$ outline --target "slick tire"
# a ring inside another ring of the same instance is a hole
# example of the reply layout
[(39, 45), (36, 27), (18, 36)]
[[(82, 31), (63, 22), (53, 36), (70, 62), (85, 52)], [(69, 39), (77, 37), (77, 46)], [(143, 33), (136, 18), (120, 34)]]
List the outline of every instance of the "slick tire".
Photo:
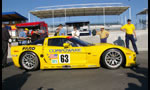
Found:
[(33, 71), (39, 69), (39, 65), (40, 65), (38, 56), (33, 52), (25, 52), (21, 55), (20, 60), (20, 64), (22, 68), (28, 71)]
[(112, 69), (116, 69), (120, 67), (124, 62), (125, 58), (124, 59), (124, 55), (120, 50), (116, 49), (110, 49), (106, 51), (105, 51), (102, 56), (101, 58), (101, 62), (102, 66), (106, 67), (104, 68)]

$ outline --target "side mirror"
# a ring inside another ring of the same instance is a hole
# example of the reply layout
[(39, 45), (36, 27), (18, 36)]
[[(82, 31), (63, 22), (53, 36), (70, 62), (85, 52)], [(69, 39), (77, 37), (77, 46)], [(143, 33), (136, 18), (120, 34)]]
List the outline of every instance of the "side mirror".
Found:
[(64, 43), (63, 46), (64, 48), (68, 48), (70, 45), (69, 43)]

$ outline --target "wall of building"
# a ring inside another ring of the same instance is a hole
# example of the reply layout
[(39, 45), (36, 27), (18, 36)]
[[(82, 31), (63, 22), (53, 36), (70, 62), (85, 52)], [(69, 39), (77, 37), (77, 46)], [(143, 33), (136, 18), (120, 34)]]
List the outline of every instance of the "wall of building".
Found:
[[(148, 30), (136, 30), (137, 38), (137, 39), (136, 43), (139, 51), (148, 51)], [(125, 45), (125, 33), (121, 31), (109, 31), (110, 33), (109, 37), (107, 41), (109, 43), (123, 45)], [(100, 39), (98, 35), (94, 36), (84, 36), (80, 37), (81, 39), (91, 43), (100, 43)], [(131, 50), (133, 50), (131, 42), (130, 41), (130, 46), (129, 46)]]

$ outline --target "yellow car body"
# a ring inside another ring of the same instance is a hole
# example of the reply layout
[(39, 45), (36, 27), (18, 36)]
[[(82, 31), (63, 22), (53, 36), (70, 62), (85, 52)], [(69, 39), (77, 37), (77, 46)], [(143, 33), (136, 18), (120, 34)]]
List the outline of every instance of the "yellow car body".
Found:
[(136, 64), (136, 56), (135, 52), (131, 50), (124, 47), (111, 44), (107, 43), (98, 43), (92, 46), (88, 46), (74, 47), (70, 46), (66, 48), (65, 45), (66, 44), (65, 42), (64, 46), (48, 46), (48, 41), (49, 39), (58, 38), (67, 38), (70, 36), (55, 36), (53, 37), (49, 37), (45, 38), (43, 45), (30, 45), (12, 46), (11, 49), (11, 55), (15, 66), (20, 67), (21, 67), (20, 60), (22, 54), (26, 52), (32, 52), (36, 54), (38, 58), (40, 67), (38, 68), (43, 69), (54, 69), (71, 68), (90, 68), (99, 67), (101, 66), (100, 62), (103, 54), (106, 50), (112, 49), (114, 48), (119, 50), (124, 54), (125, 62), (124, 66), (127, 67), (131, 66)]

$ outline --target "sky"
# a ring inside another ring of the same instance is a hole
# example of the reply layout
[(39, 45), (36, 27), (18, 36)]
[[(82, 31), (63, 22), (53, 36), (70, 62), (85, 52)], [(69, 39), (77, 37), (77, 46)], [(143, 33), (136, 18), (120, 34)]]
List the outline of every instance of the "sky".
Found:
[[(37, 7), (46, 6), (64, 5), (73, 4), (79, 4), (96, 3), (123, 3), (123, 4), (131, 7), (132, 14), (131, 18), (134, 24), (136, 20), (136, 14), (141, 11), (145, 9), (146, 8), (148, 8), (148, 0), (2, 0), (2, 12), (10, 12), (15, 11), (28, 18), (28, 12), (32, 10)], [(67, 21), (80, 21), (80, 20), (84, 21), (88, 21), (93, 22), (91, 23), (103, 21), (103, 17), (95, 16), (86, 16), (82, 17), (84, 16), (80, 17), (75, 17), (67, 18)], [(42, 19), (36, 18), (36, 17), (31, 15), (31, 22), (34, 21), (44, 21), (49, 24), (52, 24), (52, 19)], [(114, 21), (114, 22), (118, 20), (118, 21), (121, 19), (117, 19), (117, 20), (115, 19), (119, 17), (111, 18), (113, 17), (107, 17), (106, 15), (106, 22)], [(55, 22), (62, 21), (64, 21), (64, 18), (55, 18)], [(126, 16), (127, 14), (127, 18), (129, 18), (128, 15), (128, 11), (126, 11), (124, 15), (122, 15), (123, 18), (125, 14)], [(120, 16), (119, 18), (121, 18)]]

